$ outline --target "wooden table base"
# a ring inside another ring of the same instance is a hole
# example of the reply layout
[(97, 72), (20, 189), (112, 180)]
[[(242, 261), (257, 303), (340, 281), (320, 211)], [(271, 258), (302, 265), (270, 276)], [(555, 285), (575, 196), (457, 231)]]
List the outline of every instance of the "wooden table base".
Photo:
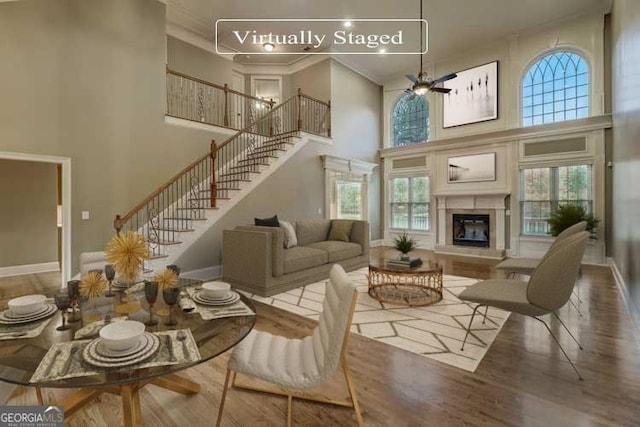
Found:
[(142, 420), (139, 391), (148, 384), (152, 384), (172, 391), (186, 395), (192, 395), (200, 392), (200, 385), (194, 382), (174, 374), (170, 374), (149, 381), (126, 384), (115, 386), (108, 386), (91, 389), (82, 389), (71, 394), (55, 405), (64, 406), (65, 412), (65, 417), (71, 415), (104, 393), (109, 393), (121, 396), (123, 412), (124, 427), (142, 426)]

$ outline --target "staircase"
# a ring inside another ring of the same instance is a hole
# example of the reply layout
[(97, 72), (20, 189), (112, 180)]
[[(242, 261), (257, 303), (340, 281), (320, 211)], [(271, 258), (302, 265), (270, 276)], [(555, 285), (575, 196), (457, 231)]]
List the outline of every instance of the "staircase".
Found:
[(311, 135), (330, 137), (330, 104), (305, 95), (299, 89), (297, 94), (276, 107), (266, 110), (246, 127), (219, 145), (212, 141), (210, 151), (185, 168), (124, 215), (116, 215), (114, 226), (117, 233), (133, 230), (144, 235), (148, 242), (152, 260), (144, 268), (154, 270), (175, 262), (182, 253), (234, 206), (307, 143)]

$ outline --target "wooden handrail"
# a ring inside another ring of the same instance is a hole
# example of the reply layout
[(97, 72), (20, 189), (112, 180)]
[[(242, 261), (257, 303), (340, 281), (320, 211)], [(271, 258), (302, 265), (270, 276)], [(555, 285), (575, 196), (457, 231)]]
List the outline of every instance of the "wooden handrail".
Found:
[(323, 101), (321, 100), (305, 94), (301, 92), (300, 91), (299, 95), (304, 98), (309, 99), (316, 102), (320, 103), (330, 108), (330, 100), (329, 102)]
[(233, 89), (229, 88), (227, 84), (221, 85), (204, 80), (190, 75), (173, 70), (167, 67), (166, 70), (167, 73), (188, 79), (204, 85), (206, 85), (220, 90), (226, 92), (231, 93), (250, 99), (268, 104), (272, 107), (274, 102), (240, 92)]

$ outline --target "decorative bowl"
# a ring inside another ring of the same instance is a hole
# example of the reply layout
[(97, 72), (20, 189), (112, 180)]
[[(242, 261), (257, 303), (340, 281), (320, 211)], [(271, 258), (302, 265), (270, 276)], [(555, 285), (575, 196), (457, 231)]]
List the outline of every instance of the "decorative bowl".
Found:
[(231, 286), (229, 283), (223, 282), (216, 281), (212, 282), (207, 282), (202, 285), (202, 291), (204, 296), (211, 298), (221, 298), (225, 297), (230, 290)]
[(143, 323), (136, 321), (126, 320), (112, 323), (109, 324), (100, 329), (99, 335), (104, 345), (108, 350), (119, 351), (124, 351), (136, 345), (145, 332), (145, 326)]
[(8, 302), (8, 306), (12, 313), (19, 315), (28, 315), (36, 312), (42, 308), (45, 302), (46, 298), (44, 295), (36, 294), (34, 295), (27, 295), (12, 299)]

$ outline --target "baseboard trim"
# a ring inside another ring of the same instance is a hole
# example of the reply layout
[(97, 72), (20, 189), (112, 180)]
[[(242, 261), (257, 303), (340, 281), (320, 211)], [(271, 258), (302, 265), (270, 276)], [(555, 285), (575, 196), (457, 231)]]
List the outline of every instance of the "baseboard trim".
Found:
[(640, 314), (636, 308), (632, 300), (626, 283), (614, 259), (610, 257), (607, 257), (607, 262), (610, 267), (617, 287), (623, 300), (623, 303), (631, 321), (633, 330), (639, 343), (640, 343)]
[(223, 276), (222, 271), (222, 265), (218, 265), (216, 266), (208, 267), (206, 268), (188, 271), (181, 274), (181, 276), (204, 281), (218, 279)]
[(56, 260), (55, 262), (51, 262), (32, 264), (20, 265), (16, 266), (0, 267), (0, 277), (7, 277), (20, 275), (40, 273), (49, 272), (60, 271), (60, 265)]
[(370, 247), (373, 248), (378, 247), (387, 246), (385, 239), (380, 239), (376, 240), (371, 240), (370, 243)]

